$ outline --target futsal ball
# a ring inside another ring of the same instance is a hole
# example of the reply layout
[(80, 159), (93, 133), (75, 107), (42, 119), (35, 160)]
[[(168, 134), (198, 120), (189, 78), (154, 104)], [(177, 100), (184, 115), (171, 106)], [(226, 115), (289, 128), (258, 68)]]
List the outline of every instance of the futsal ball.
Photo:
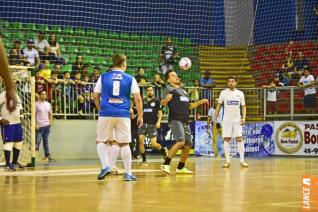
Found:
[(190, 59), (188, 57), (184, 57), (180, 59), (179, 64), (180, 69), (185, 71), (190, 69), (192, 64)]

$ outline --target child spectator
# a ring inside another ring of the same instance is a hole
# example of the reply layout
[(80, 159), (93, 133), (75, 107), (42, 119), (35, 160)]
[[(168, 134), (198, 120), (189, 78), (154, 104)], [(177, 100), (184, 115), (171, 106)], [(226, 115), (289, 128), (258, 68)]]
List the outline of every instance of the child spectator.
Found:
[(72, 70), (73, 72), (82, 71), (83, 65), (84, 65), (83, 62), (83, 56), (79, 54), (78, 54), (76, 58), (76, 60), (72, 67)]
[(96, 83), (98, 79), (100, 76), (100, 68), (97, 66), (93, 68), (93, 72), (90, 76), (90, 82)]
[(51, 73), (50, 64), (49, 60), (45, 60), (44, 64), (44, 68), (40, 70), (40, 74), (43, 78), (47, 80), (47, 79), (51, 78)]

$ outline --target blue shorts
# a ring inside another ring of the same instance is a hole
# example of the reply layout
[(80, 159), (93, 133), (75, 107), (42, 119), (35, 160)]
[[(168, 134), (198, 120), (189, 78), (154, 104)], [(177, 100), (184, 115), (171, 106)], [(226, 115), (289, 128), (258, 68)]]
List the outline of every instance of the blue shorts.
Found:
[(18, 142), (23, 141), (23, 131), (21, 123), (17, 124), (7, 125), (2, 125), (1, 127), (1, 131), (3, 143), (10, 142)]

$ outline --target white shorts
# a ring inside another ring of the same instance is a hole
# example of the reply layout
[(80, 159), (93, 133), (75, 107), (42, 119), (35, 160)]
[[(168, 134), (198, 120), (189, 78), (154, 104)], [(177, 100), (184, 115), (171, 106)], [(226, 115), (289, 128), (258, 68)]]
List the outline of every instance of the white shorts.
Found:
[(96, 137), (96, 141), (101, 142), (111, 141), (115, 141), (119, 143), (130, 143), (131, 141), (131, 121), (129, 118), (113, 117), (99, 117), (97, 122)]
[(242, 127), (241, 123), (237, 122), (223, 122), (222, 125), (222, 137), (225, 138), (231, 138), (242, 137)]

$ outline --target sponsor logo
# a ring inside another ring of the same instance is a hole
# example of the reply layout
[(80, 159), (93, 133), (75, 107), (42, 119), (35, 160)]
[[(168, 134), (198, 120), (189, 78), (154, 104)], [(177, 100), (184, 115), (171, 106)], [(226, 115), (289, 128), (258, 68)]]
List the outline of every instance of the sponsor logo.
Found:
[(149, 105), (152, 107), (154, 107), (155, 106), (155, 102), (153, 102)]
[(297, 152), (302, 147), (303, 141), (303, 137), (301, 129), (300, 129), (296, 123), (291, 122), (287, 122), (280, 125), (276, 132), (276, 143), (279, 149), (283, 152), (287, 154), (292, 154)]
[(239, 105), (239, 101), (233, 100), (227, 100), (226, 104), (229, 105)]
[(113, 73), (115, 74), (112, 75), (112, 79), (115, 80), (122, 80), (122, 74)]
[(317, 209), (317, 205), (318, 185), (318, 178), (314, 178), (307, 176), (303, 176), (302, 181), (302, 201), (301, 199), (302, 205), (302, 209), (309, 210), (311, 211), (311, 209)]

